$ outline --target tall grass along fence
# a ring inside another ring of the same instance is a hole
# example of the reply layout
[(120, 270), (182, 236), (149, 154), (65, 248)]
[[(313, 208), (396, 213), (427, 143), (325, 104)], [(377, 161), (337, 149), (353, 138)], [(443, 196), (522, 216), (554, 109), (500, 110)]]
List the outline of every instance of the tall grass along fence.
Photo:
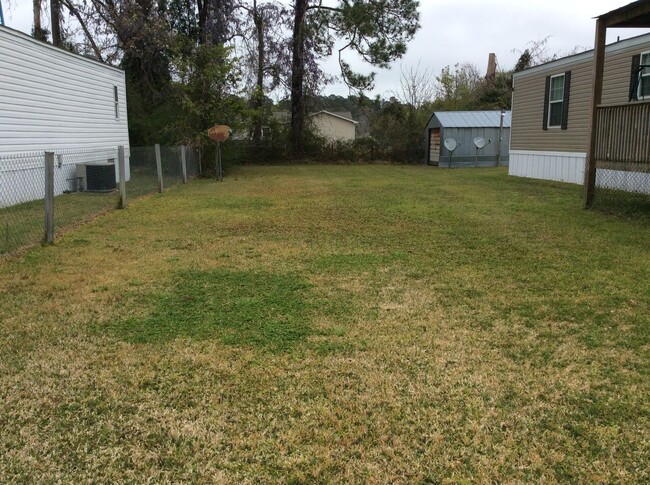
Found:
[(66, 149), (49, 151), (0, 155), (0, 255), (9, 254), (23, 247), (43, 241), (52, 242), (58, 233), (68, 227), (81, 223), (109, 210), (126, 207), (129, 200), (140, 196), (163, 191), (167, 187), (186, 182), (200, 174), (200, 158), (197, 150), (187, 147), (162, 147), (157, 145), (148, 147), (119, 147)]

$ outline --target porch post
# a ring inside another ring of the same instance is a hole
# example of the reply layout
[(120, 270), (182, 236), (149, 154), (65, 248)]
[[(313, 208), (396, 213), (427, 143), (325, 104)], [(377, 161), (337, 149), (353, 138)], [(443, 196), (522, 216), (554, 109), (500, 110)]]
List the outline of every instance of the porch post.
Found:
[(597, 136), (597, 107), (602, 103), (602, 90), (604, 66), (606, 31), (607, 28), (604, 20), (599, 18), (596, 24), (593, 70), (592, 79), (592, 96), (591, 109), (589, 121), (588, 140), (586, 159), (585, 163), (584, 194), (584, 208), (589, 208), (593, 203), (595, 189), (596, 175), (596, 162), (595, 155)]

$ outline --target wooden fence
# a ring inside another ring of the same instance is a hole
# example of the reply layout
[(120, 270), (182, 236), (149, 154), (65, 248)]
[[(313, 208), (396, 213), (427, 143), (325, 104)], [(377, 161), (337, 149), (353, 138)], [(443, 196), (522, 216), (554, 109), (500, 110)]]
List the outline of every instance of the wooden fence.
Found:
[(632, 103), (618, 105), (598, 106), (597, 111), (597, 124), (595, 157), (597, 168), (638, 172), (650, 172), (650, 102)]

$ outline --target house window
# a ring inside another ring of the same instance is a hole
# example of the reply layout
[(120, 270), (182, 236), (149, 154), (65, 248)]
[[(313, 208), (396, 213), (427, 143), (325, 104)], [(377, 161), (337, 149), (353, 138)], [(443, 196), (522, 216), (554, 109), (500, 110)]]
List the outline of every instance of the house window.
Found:
[(555, 76), (551, 76), (550, 85), (548, 115), (548, 127), (561, 127), (563, 119), (564, 103), (564, 96), (565, 74)]
[(118, 120), (119, 118), (119, 103), (118, 92), (118, 88), (117, 86), (113, 86), (114, 102), (114, 107), (115, 119)]
[(571, 71), (566, 71), (565, 73), (546, 77), (545, 84), (543, 111), (543, 130), (547, 130), (550, 128), (559, 128), (562, 130), (568, 130), (569, 106), (569, 99), (571, 75)]
[[(641, 70), (640, 74), (638, 92), (638, 99), (646, 99), (650, 98), (650, 67), (646, 67)], [(641, 54), (640, 61), (640, 65), (650, 65), (650, 51)]]

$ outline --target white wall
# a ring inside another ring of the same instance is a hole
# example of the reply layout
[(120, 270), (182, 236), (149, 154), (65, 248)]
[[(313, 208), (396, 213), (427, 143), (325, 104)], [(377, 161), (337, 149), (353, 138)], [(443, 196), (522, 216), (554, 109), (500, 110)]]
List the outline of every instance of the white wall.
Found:
[(353, 121), (345, 120), (341, 118), (324, 112), (320, 112), (311, 116), (310, 119), (318, 133), (323, 137), (333, 141), (350, 141), (355, 139), (356, 124)]
[[(128, 175), (129, 146), (125, 80), (123, 71), (35, 40), (26, 34), (0, 26), (0, 200), (10, 198), (6, 194), (21, 176), (21, 167), (27, 172), (34, 169), (34, 156), (6, 160), (8, 155), (23, 153), (42, 154), (45, 150), (68, 154), (71, 150), (82, 151), (81, 155), (73, 157), (64, 155), (59, 177), (64, 179), (73, 176), (75, 163), (100, 159), (107, 150), (122, 144), (125, 148)], [(118, 117), (115, 116), (114, 85), (118, 88)], [(35, 188), (33, 198), (40, 198), (39, 191)]]
[[(25, 34), (0, 26), (0, 154), (25, 152), (63, 148), (84, 148), (129, 145), (124, 72), (120, 70), (35, 40)], [(115, 118), (113, 86), (118, 86), (119, 110), (119, 119)]]
[(535, 178), (581, 184), (584, 182), (585, 153), (565, 152), (553, 152), (510, 150), (509, 175)]
[[(510, 150), (509, 175), (573, 183), (583, 185), (584, 181), (584, 174), (586, 154), (569, 152), (542, 152), (515, 150)], [(646, 173), (620, 171), (604, 169), (597, 169), (596, 176), (596, 186), (606, 188), (648, 193), (650, 185), (650, 174)]]

